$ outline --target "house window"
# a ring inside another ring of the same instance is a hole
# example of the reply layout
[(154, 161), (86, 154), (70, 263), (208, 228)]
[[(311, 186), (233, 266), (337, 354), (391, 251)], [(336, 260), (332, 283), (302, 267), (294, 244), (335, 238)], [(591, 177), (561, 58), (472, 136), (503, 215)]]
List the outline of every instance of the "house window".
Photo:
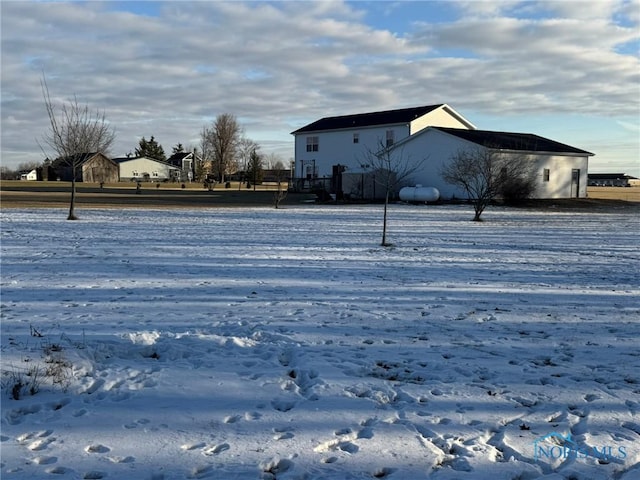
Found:
[(153, 173), (152, 171), (152, 176), (154, 177), (158, 177), (158, 175), (159, 177), (158, 172), (154, 171)]
[(545, 182), (549, 182), (550, 176), (550, 169), (546, 169), (546, 167), (543, 171), (543, 181)]
[(132, 172), (132, 176), (134, 177), (138, 177), (139, 175), (137, 170), (135, 170)]
[(392, 130), (387, 130), (386, 133), (386, 146), (389, 147), (393, 145), (394, 143), (394, 131)]
[(353, 136), (353, 143), (355, 144), (359, 143), (359, 133), (354, 133)]
[(318, 136), (311, 136), (306, 138), (307, 142), (306, 149), (307, 152), (317, 152), (319, 144), (318, 146), (319, 141), (318, 140)]

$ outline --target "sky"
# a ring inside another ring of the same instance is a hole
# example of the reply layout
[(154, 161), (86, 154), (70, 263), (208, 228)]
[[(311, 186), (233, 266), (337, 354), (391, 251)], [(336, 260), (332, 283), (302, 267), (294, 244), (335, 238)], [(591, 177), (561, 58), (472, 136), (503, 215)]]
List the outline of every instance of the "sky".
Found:
[(199, 147), (201, 130), (223, 112), (235, 115), (248, 137), (259, 143), (261, 153), (278, 155), (285, 162), (293, 158), (293, 131), (322, 117), (446, 103), (480, 129), (533, 133), (592, 152), (590, 172), (625, 173), (640, 177), (640, 1), (466, 1), (336, 2), (108, 1), (64, 2), (1, 0), (1, 164), (10, 168), (45, 158), (39, 145), (49, 126), (40, 85), (44, 74), (53, 101), (57, 106), (76, 98), (82, 104), (103, 112), (117, 134), (111, 156), (133, 153), (140, 139), (154, 136), (168, 154), (178, 142), (187, 148)]

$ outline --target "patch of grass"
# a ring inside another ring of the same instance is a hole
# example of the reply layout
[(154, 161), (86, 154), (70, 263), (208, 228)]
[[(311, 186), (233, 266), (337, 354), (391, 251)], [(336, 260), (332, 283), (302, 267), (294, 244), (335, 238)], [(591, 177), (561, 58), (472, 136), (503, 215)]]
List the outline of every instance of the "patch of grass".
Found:
[[(41, 339), (36, 347), (13, 342), (12, 345), (24, 351), (20, 365), (11, 365), (3, 371), (0, 386), (14, 400), (20, 400), (29, 395), (34, 395), (40, 391), (43, 386), (48, 385), (66, 391), (69, 387), (73, 379), (73, 365), (64, 355), (65, 347), (59, 342), (52, 342), (49, 337), (30, 325), (30, 337)], [(41, 353), (41, 360), (34, 360), (31, 355), (38, 351)]]

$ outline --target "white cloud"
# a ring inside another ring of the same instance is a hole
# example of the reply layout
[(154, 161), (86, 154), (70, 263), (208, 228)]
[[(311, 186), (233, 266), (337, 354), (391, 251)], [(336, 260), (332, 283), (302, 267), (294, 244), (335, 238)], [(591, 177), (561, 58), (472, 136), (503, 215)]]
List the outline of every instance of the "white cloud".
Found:
[[(154, 16), (114, 11), (109, 2), (59, 3), (2, 2), (2, 161), (23, 161), (27, 155), (41, 157), (35, 141), (47, 128), (39, 82), (44, 69), (54, 99), (63, 101), (76, 94), (80, 101), (104, 110), (117, 131), (116, 155), (133, 150), (140, 137), (154, 135), (167, 151), (177, 143), (196, 146), (201, 127), (220, 113), (231, 112), (244, 122), (249, 137), (263, 139), (265, 148), (276, 148), (285, 159), (292, 155), (291, 131), (321, 116), (447, 102), (463, 114), (468, 109), (489, 114), (527, 115), (569, 112), (625, 118), (638, 111), (638, 56), (619, 54), (615, 46), (639, 39), (637, 29), (632, 27), (630, 3), (610, 2), (587, 15), (578, 14), (579, 4), (515, 2), (454, 2), (464, 14), (456, 21), (431, 24), (426, 17), (406, 19), (416, 30), (395, 34), (365, 23), (367, 4), (332, 2), (256, 2), (162, 2)], [(534, 10), (546, 12), (542, 17), (533, 15)]]

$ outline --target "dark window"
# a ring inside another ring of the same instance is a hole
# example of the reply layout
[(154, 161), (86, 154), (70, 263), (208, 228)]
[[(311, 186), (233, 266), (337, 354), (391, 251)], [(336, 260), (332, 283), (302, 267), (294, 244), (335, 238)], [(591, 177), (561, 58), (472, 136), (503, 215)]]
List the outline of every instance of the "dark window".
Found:
[(394, 143), (394, 131), (392, 130), (387, 130), (386, 133), (386, 146), (389, 147), (393, 145)]
[(319, 149), (318, 141), (318, 137), (316, 136), (312, 136), (307, 138), (306, 152), (317, 152)]

